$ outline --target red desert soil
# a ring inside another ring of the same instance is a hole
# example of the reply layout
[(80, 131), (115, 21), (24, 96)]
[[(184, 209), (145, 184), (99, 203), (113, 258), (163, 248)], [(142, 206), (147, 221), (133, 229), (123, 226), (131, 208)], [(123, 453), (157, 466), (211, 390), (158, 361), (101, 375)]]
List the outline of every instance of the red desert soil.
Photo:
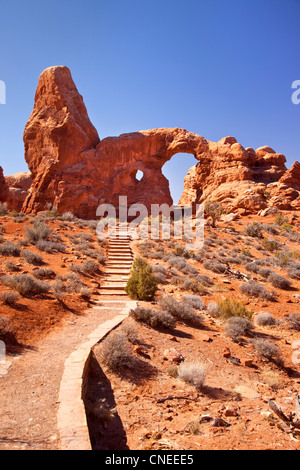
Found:
[[(95, 347), (95, 369), (91, 378), (91, 390), (105, 380), (118, 417), (119, 428), (111, 431), (109, 421), (99, 427), (103, 437), (94, 442), (94, 448), (161, 449), (300, 449), (300, 436), (296, 433), (287, 433), (281, 427), (282, 422), (270, 411), (268, 400), (274, 400), (288, 417), (295, 409), (295, 399), (300, 387), (300, 368), (292, 360), (293, 344), (299, 337), (299, 331), (288, 329), (284, 318), (293, 313), (300, 313), (299, 294), (300, 281), (292, 278), (292, 290), (276, 289), (276, 302), (247, 297), (238, 290), (243, 281), (227, 275), (215, 273), (204, 268), (200, 262), (190, 258), (189, 263), (198, 268), (199, 272), (208, 276), (215, 282), (201, 297), (205, 305), (223, 298), (234, 298), (241, 301), (253, 312), (267, 311), (282, 322), (273, 326), (255, 326), (254, 335), (276, 344), (280, 349), (284, 363), (283, 367), (260, 357), (252, 346), (252, 336), (245, 336), (238, 344), (225, 335), (223, 320), (213, 317), (205, 308), (201, 313), (203, 319), (201, 327), (195, 328), (178, 321), (175, 329), (168, 331), (152, 329), (129, 318), (120, 328), (130, 324), (136, 329), (138, 340), (131, 346), (133, 353), (141, 362), (141, 368), (130, 377), (113, 373), (101, 364), (101, 352)], [(0, 378), (1, 405), (1, 426), (0, 449), (59, 449), (59, 439), (56, 426), (57, 399), (64, 361), (90, 331), (107, 318), (101, 318), (92, 311), (93, 300), (99, 298), (94, 291), (89, 303), (77, 294), (67, 295), (64, 308), (50, 293), (45, 297), (21, 298), (16, 307), (2, 306), (1, 317), (8, 318), (18, 341), (24, 346), (8, 357), (12, 364), (5, 375)], [(274, 223), (274, 216), (263, 218), (252, 216), (243, 218), (228, 225), (219, 221), (215, 230), (207, 226), (206, 237), (215, 237), (216, 247), (207, 247), (208, 253), (227, 243), (229, 249), (250, 250), (255, 259), (267, 256), (257, 249), (260, 240), (252, 238), (253, 244), (247, 246), (243, 233), (244, 227), (255, 220), (270, 224)], [(67, 235), (71, 232), (92, 233), (86, 228), (80, 228), (70, 223), (63, 229), (55, 220), (46, 222), (61, 235), (67, 253), (41, 254), (48, 267), (63, 275), (70, 273), (70, 264), (84, 261), (84, 255), (77, 258)], [(200, 361), (206, 365), (207, 375), (204, 388), (199, 391), (177, 378), (175, 372), (177, 365), (163, 356), (172, 347), (187, 361)], [(168, 267), (168, 283), (159, 285), (158, 299), (164, 292), (179, 300), (190, 292), (181, 290), (178, 285), (170, 284), (170, 269), (165, 261), (148, 258), (150, 264), (160, 264)], [(8, 216), (0, 220), (5, 227), (4, 240), (16, 241), (24, 237), (24, 226), (30, 222), (16, 223)], [(275, 238), (291, 251), (299, 252), (299, 242), (293, 242), (280, 233), (265, 238)], [(6, 260), (22, 263), (21, 272), (32, 272), (33, 267), (18, 259), (1, 257), (1, 274), (7, 274)], [(101, 282), (101, 273), (90, 277), (79, 276), (86, 286), (93, 288), (93, 281)], [(247, 274), (244, 265), (230, 264), (231, 268)], [(156, 299), (154, 303), (140, 302), (141, 306), (158, 309)], [(271, 292), (272, 286), (261, 278), (256, 278)], [(275, 271), (286, 277), (285, 269), (276, 266)], [(294, 223), (293, 232), (299, 232), (299, 227)], [(25, 248), (38, 253), (33, 245)], [(0, 284), (1, 292), (9, 290)], [(231, 356), (224, 357), (228, 347)], [(112, 437), (110, 441), (105, 440), (105, 434)], [(93, 234), (93, 244), (98, 242)], [(157, 246), (167, 246), (157, 241)], [(231, 226), (236, 232), (228, 232)], [(90, 427), (92, 439), (94, 428)], [(108, 315), (114, 316), (113, 309)]]
[[(91, 391), (97, 398), (97, 385), (106, 381), (109, 385), (106, 399), (116, 407), (118, 431), (114, 430), (116, 419), (96, 425), (91, 419), (92, 441), (95, 449), (112, 449), (116, 448), (145, 450), (170, 449), (199, 450), (204, 449), (225, 450), (300, 449), (300, 432), (288, 433), (283, 430), (284, 424), (270, 409), (269, 400), (274, 401), (288, 417), (295, 409), (296, 397), (300, 389), (300, 367), (293, 360), (293, 343), (300, 339), (299, 332), (288, 328), (284, 318), (291, 314), (300, 312), (299, 298), (293, 296), (299, 292), (300, 282), (293, 279), (292, 290), (275, 289), (277, 297), (275, 302), (247, 297), (237, 289), (242, 282), (234, 277), (205, 270), (198, 262), (190, 262), (199, 268), (199, 273), (209, 275), (214, 281), (214, 287), (201, 297), (207, 307), (210, 302), (228, 298), (239, 300), (256, 313), (264, 311), (273, 315), (281, 323), (270, 326), (256, 326), (252, 334), (236, 343), (224, 333), (224, 321), (209, 314), (206, 309), (201, 312), (203, 318), (202, 325), (196, 328), (179, 322), (174, 330), (155, 330), (129, 317), (118, 330), (128, 331), (128, 327), (135, 329), (137, 338), (130, 347), (135, 357), (141, 361), (137, 370), (132, 373), (121, 372), (117, 374), (108, 369), (102, 361), (101, 344), (95, 348), (95, 365), (91, 377)], [(207, 374), (204, 388), (199, 391), (175, 377), (178, 364), (172, 362), (172, 349), (187, 362), (199, 361), (206, 366)], [(251, 343), (254, 337), (266, 340), (277, 345), (284, 361), (283, 365), (260, 357)], [(217, 229), (207, 229), (206, 237), (214, 233), (222, 246), (234, 236), (226, 233), (228, 226), (219, 222)], [(263, 220), (253, 216), (229, 225), (242, 235), (245, 226), (254, 221), (272, 224), (275, 216)], [(158, 297), (164, 292), (179, 300), (188, 293), (171, 284), (160, 285)], [(291, 250), (299, 250), (299, 244), (291, 242), (279, 235), (275, 237)], [(156, 302), (139, 302), (139, 306), (156, 310), (158, 306)], [(234, 242), (234, 248), (238, 251), (246, 247), (243, 238)], [(259, 258), (264, 256), (251, 245), (248, 249)], [(160, 260), (148, 258), (150, 264), (168, 265)], [(244, 267), (231, 265), (232, 269), (247, 273)], [(100, 386), (98, 398), (106, 397)], [(283, 269), (276, 267), (275, 271), (286, 276)], [(263, 281), (264, 286), (271, 291), (273, 286)], [(259, 245), (259, 239), (253, 239), (254, 244)], [(134, 249), (138, 255), (138, 243)]]

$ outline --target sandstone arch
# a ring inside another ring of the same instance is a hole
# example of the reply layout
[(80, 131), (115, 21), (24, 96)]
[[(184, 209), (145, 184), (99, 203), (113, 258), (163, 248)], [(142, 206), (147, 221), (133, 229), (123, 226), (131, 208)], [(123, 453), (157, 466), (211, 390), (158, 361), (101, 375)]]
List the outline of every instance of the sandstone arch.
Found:
[[(49, 67), (41, 74), (35, 97), (34, 108), (24, 131), (25, 158), (32, 176), (32, 184), (23, 207), (24, 212), (36, 212), (45, 209), (48, 202), (60, 212), (71, 211), (81, 218), (95, 218), (96, 210), (100, 203), (110, 203), (117, 206), (120, 195), (128, 196), (128, 204), (143, 203), (149, 208), (152, 203), (163, 203), (172, 204), (168, 181), (162, 173), (162, 166), (177, 153), (191, 153), (199, 163), (186, 175), (184, 191), (180, 203), (203, 202), (207, 197), (225, 201), (230, 211), (238, 206), (250, 211), (268, 206), (262, 191), (267, 184), (278, 181), (286, 172), (285, 157), (266, 147), (256, 150), (243, 148), (234, 137), (227, 137), (217, 142), (211, 142), (197, 134), (178, 128), (164, 128), (141, 131), (100, 140), (96, 130), (90, 121), (82, 97), (78, 92), (67, 67)], [(143, 178), (139, 182), (135, 177), (137, 170), (143, 171)], [(289, 204), (299, 197), (294, 194)]]

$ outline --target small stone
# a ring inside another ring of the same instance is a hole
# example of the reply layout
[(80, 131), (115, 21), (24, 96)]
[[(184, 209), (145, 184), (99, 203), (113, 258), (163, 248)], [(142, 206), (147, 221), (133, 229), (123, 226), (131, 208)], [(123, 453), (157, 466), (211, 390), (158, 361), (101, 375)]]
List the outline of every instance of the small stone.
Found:
[(215, 418), (211, 424), (214, 427), (229, 427), (230, 425), (230, 423), (229, 423), (222, 418)]
[(226, 417), (234, 417), (238, 416), (238, 413), (236, 409), (230, 408), (229, 407), (225, 409), (224, 413)]
[(184, 361), (184, 357), (174, 348), (172, 348), (164, 351), (163, 359), (166, 360), (168, 360), (177, 364), (178, 364)]
[(223, 357), (228, 358), (232, 355), (231, 354), (230, 349), (226, 347), (223, 352)]
[(246, 367), (253, 367), (253, 363), (252, 359), (246, 358), (242, 358), (241, 360), (241, 364)]

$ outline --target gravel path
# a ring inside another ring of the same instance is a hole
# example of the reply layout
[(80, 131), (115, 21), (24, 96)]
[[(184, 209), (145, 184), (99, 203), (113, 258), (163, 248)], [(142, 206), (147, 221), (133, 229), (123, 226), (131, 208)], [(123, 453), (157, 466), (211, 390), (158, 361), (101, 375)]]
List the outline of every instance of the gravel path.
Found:
[[(102, 323), (118, 315), (117, 304), (110, 303), (107, 310), (89, 309), (81, 316), (66, 320), (63, 325), (53, 331), (37, 345), (34, 350), (26, 351), (23, 355), (10, 359), (12, 363), (6, 375), (0, 377), (0, 392), (1, 396), (0, 415), (0, 450), (55, 450), (60, 449), (60, 442), (57, 427), (57, 412), (59, 404), (58, 397), (60, 384), (64, 369), (64, 364), (69, 355), (83, 342), (88, 335)], [(126, 297), (121, 299), (126, 303)]]

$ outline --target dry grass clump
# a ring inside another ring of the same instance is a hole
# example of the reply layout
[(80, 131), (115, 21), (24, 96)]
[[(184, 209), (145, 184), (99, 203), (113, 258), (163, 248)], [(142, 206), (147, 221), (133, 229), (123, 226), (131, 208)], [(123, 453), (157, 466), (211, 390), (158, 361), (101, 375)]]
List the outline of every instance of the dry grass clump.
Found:
[(253, 311), (247, 309), (245, 305), (241, 302), (237, 300), (233, 299), (225, 299), (218, 302), (210, 302), (208, 305), (208, 311), (212, 316), (221, 318), (226, 319), (233, 317), (240, 317), (251, 318), (253, 314)]
[(263, 370), (260, 375), (261, 378), (263, 382), (269, 386), (273, 391), (278, 390), (284, 387), (284, 382), (282, 378), (283, 377), (280, 377), (278, 373), (270, 370)]
[(200, 391), (203, 387), (206, 379), (207, 373), (207, 369), (205, 365), (199, 362), (182, 362), (178, 368), (177, 377), (182, 380), (188, 384), (192, 385)]

